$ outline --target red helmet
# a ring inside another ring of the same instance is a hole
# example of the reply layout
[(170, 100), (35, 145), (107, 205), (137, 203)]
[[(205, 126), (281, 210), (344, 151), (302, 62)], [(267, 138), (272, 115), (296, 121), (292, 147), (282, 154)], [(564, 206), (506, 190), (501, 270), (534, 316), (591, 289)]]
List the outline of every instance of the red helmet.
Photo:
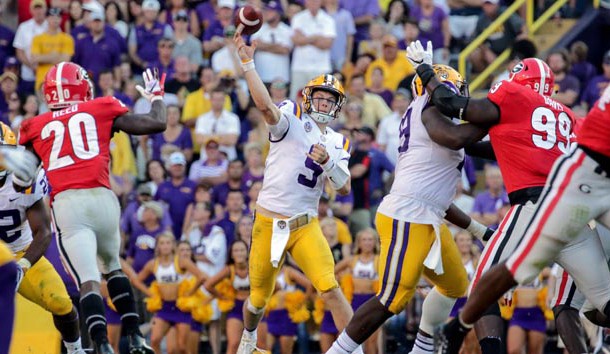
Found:
[(550, 96), (555, 92), (554, 75), (549, 66), (542, 60), (535, 58), (526, 58), (515, 65), (512, 69), (508, 80), (530, 88), (535, 91), (544, 96)]
[(85, 69), (79, 65), (71, 62), (62, 62), (55, 65), (47, 72), (43, 85), (43, 93), (49, 109), (59, 109), (67, 107), (76, 103), (87, 101), (93, 98), (93, 86)]

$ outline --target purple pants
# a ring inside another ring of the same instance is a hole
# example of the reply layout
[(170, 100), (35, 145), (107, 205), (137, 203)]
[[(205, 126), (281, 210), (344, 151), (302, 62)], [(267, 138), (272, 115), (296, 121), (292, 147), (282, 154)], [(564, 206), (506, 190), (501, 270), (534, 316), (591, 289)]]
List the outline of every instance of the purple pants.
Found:
[(107, 299), (104, 299), (105, 312), (107, 324), (112, 325), (120, 325), (122, 324), (121, 319), (121, 315), (119, 314), (108, 306)]
[(235, 299), (235, 305), (231, 311), (227, 313), (227, 319), (234, 318), (232, 319), (237, 319), (243, 322), (243, 310), (244, 300), (241, 300)]
[(536, 331), (546, 333), (546, 320), (542, 311), (539, 307), (532, 307), (530, 308), (515, 308), (512, 317), (510, 321), (509, 326), (517, 326), (522, 328), (527, 331)]
[(202, 323), (195, 320), (191, 317), (191, 321), (190, 323), (191, 327), (191, 331), (199, 333), (201, 333), (203, 329), (203, 325)]
[(175, 301), (163, 301), (163, 305), (161, 309), (154, 315), (157, 317), (169, 323), (173, 326), (179, 323), (190, 324), (192, 320), (190, 313), (186, 313), (179, 310), (176, 306)]
[(290, 318), (286, 309), (280, 309), (278, 310), (271, 310), (268, 315), (267, 320), (268, 328), (268, 332), (274, 336), (296, 336), (298, 331), (297, 324), (292, 322)]
[(366, 302), (371, 298), (375, 296), (374, 292), (369, 294), (353, 294), (351, 305), (352, 308), (354, 312), (355, 311)]
[(331, 312), (330, 311), (326, 311), (325, 310), (323, 319), (320, 326), (320, 332), (322, 333), (336, 335), (338, 334), (338, 331), (334, 323)]
[(458, 298), (451, 311), (449, 316), (450, 318), (454, 318), (458, 316), (459, 311), (462, 309), (465, 304), (467, 300), (467, 297), (460, 297), (462, 298)]

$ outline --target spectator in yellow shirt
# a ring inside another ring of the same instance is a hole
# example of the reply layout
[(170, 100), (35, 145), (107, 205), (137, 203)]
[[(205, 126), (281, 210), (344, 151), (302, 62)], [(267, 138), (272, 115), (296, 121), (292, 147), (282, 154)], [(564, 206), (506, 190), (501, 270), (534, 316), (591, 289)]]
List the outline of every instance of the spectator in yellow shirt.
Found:
[(407, 59), (404, 51), (399, 51), (397, 39), (391, 35), (385, 35), (383, 41), (383, 45), (382, 56), (371, 63), (368, 68), (365, 78), (366, 78), (366, 87), (371, 87), (371, 79), (372, 73), (375, 68), (379, 68), (383, 71), (384, 81), (384, 87), (394, 92), (403, 78), (415, 72), (414, 69)]
[(74, 54), (74, 40), (70, 35), (62, 32), (60, 27), (61, 19), (61, 8), (50, 8), (47, 12), (47, 17), (48, 29), (43, 33), (34, 37), (32, 42), (31, 51), (31, 61), (36, 67), (36, 75), (35, 88), (39, 89), (48, 70), (54, 65), (63, 61), (69, 61)]
[(350, 96), (350, 100), (360, 101), (363, 110), (362, 113), (362, 124), (372, 127), (376, 127), (379, 121), (383, 118), (391, 114), (391, 110), (382, 97), (377, 94), (366, 91), (364, 76), (360, 75), (356, 75), (351, 78), (349, 90)]

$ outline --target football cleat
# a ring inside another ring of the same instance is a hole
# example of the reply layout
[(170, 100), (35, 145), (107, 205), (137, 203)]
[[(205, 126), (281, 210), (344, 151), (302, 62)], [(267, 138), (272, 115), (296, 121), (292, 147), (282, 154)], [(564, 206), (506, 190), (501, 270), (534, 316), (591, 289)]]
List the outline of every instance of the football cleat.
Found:
[(96, 353), (97, 354), (115, 354), (115, 353), (111, 345), (106, 341), (99, 344), (96, 343), (95, 347)]
[(239, 345), (239, 346), (237, 350), (237, 354), (257, 354), (270, 353), (267, 351), (263, 350), (256, 347), (256, 341), (253, 340), (249, 338), (244, 335), (243, 334)]
[(129, 354), (154, 354), (153, 349), (147, 345), (145, 340), (140, 334), (134, 333), (128, 337), (129, 344), (128, 349), (129, 347)]
[(446, 324), (443, 325), (436, 331), (434, 340), (435, 344), (435, 353), (440, 354), (459, 354), (463, 342), (470, 329), (465, 328), (459, 323), (459, 319), (456, 317)]

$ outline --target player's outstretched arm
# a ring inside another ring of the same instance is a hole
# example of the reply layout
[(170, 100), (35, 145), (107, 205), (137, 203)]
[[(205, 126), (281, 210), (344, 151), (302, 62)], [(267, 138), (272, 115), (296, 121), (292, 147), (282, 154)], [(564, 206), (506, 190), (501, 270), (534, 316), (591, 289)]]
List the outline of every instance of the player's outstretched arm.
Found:
[(482, 139), (487, 133), (487, 129), (474, 124), (467, 123), (465, 124), (457, 124), (446, 118), (434, 105), (422, 112), (422, 121), (431, 139), (436, 143), (454, 150), (458, 150), (474, 143)]
[(46, 251), (51, 241), (52, 237), (50, 226), (49, 212), (42, 197), (31, 206), (31, 207), (27, 209), (26, 214), (32, 232), (33, 240), (22, 258), (18, 263), (26, 271), (42, 257)]
[(428, 91), (432, 92), (431, 99), (434, 104), (444, 115), (457, 118), (478, 124), (491, 125), (497, 123), (500, 118), (500, 113), (498, 107), (487, 98), (479, 99), (473, 99), (469, 97), (461, 96), (457, 94), (437, 79), (434, 71), (431, 65), (423, 64), (417, 67), (417, 73)]
[(455, 225), (469, 232), (481, 240), (486, 241), (493, 235), (494, 231), (493, 229), (488, 228), (470, 217), (454, 204), (451, 204), (449, 208), (446, 212), (445, 219)]
[(149, 113), (145, 114), (135, 114), (127, 113), (115, 119), (113, 129), (121, 130), (129, 134), (138, 135), (143, 135), (159, 133), (165, 131), (167, 125), (166, 106), (163, 100), (164, 90), (165, 72), (159, 79), (159, 74), (157, 69), (152, 70), (148, 69), (143, 73), (144, 83), (145, 87), (137, 86), (136, 87), (140, 94), (151, 102), (151, 109)]
[(497, 161), (493, 147), (490, 141), (480, 141), (465, 147), (465, 151), (468, 155), (494, 161)]
[(250, 46), (246, 45), (240, 33), (236, 32), (234, 36), (234, 41), (237, 52), (241, 60), (245, 78), (253, 100), (257, 108), (263, 113), (265, 121), (269, 125), (277, 125), (281, 116), (281, 112), (273, 102), (266, 88), (255, 69), (253, 58), (256, 47), (256, 41)]

